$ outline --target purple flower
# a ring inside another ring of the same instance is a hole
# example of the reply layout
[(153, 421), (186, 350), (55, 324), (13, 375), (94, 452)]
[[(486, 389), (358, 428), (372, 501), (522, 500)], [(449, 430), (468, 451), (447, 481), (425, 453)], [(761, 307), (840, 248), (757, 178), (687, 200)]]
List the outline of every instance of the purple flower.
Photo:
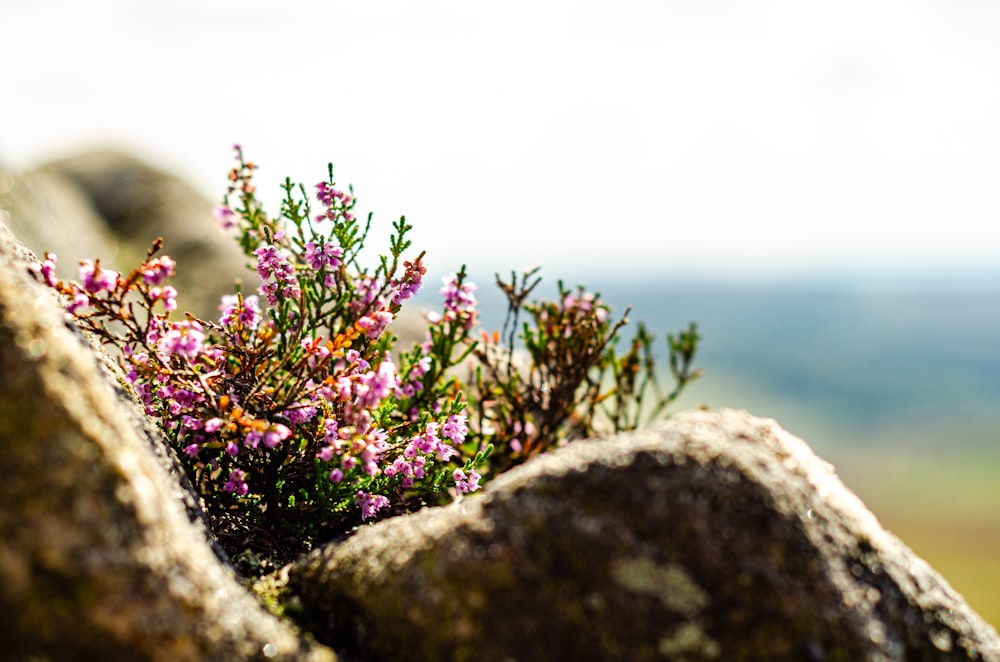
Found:
[(373, 340), (378, 338), (382, 333), (388, 324), (392, 321), (393, 317), (392, 313), (386, 310), (382, 310), (371, 316), (364, 316), (359, 319), (357, 323), (360, 328), (365, 331), (368, 338)]
[(248, 492), (248, 486), (245, 480), (245, 473), (239, 469), (233, 469), (228, 480), (223, 487), (226, 492), (235, 493), (240, 496), (245, 496)]
[(175, 268), (176, 264), (169, 256), (162, 256), (149, 261), (140, 268), (140, 271), (146, 284), (153, 285), (160, 285), (169, 277), (175, 275)]
[(223, 229), (228, 229), (234, 227), (236, 223), (234, 212), (228, 207), (224, 205), (218, 205), (212, 209), (213, 215)]
[(398, 384), (394, 365), (388, 358), (383, 360), (376, 371), (368, 371), (361, 375), (354, 389), (358, 406), (365, 409), (374, 407), (395, 391)]
[(455, 482), (455, 486), (457, 494), (466, 494), (478, 490), (481, 477), (476, 471), (470, 471), (468, 475), (461, 469), (456, 469), (452, 476)]
[(260, 322), (260, 312), (257, 295), (252, 295), (242, 298), (242, 306), (240, 295), (224, 295), (219, 308), (222, 312), (219, 325), (226, 326), (231, 326), (237, 323), (248, 330), (255, 330)]
[(272, 245), (268, 245), (258, 248), (254, 253), (258, 259), (256, 269), (262, 283), (258, 291), (266, 297), (269, 304), (276, 307), (280, 298), (298, 298), (301, 292), (294, 268), (287, 256)]
[(334, 483), (339, 483), (343, 480), (344, 474), (342, 470), (338, 468), (334, 468), (329, 475), (330, 481)]
[(290, 422), (296, 425), (300, 425), (306, 423), (311, 420), (317, 415), (318, 411), (317, 407), (311, 405), (305, 402), (300, 402), (290, 407), (284, 411), (285, 416), (289, 419)]
[(441, 434), (449, 439), (455, 444), (460, 445), (464, 442), (468, 431), (466, 414), (450, 415), (441, 429)]
[(112, 292), (116, 289), (119, 278), (118, 272), (106, 269), (102, 269), (98, 264), (96, 265), (89, 260), (84, 260), (79, 269), (79, 277), (82, 282), (84, 290), (91, 294), (96, 294), (102, 291)]
[(355, 494), (355, 504), (361, 508), (362, 517), (363, 521), (372, 518), (381, 509), (389, 505), (388, 498), (382, 495), (372, 495), (360, 490)]
[(172, 311), (177, 309), (176, 297), (178, 293), (176, 289), (172, 286), (168, 285), (162, 288), (158, 287), (154, 287), (149, 290), (149, 295), (153, 302), (162, 300), (165, 310)]
[(466, 328), (471, 328), (475, 322), (477, 314), (476, 308), (477, 302), (474, 293), (478, 286), (472, 283), (465, 283), (459, 284), (458, 276), (453, 273), (446, 276), (441, 280), (444, 284), (440, 291), (444, 298), (444, 307), (445, 311), (443, 319), (449, 322), (461, 320)]
[(78, 309), (82, 307), (86, 307), (90, 305), (90, 299), (88, 295), (80, 291), (79, 291), (74, 294), (72, 301), (65, 307), (70, 314), (76, 314)]
[(161, 337), (157, 346), (158, 350), (167, 356), (178, 355), (191, 359), (195, 359), (200, 355), (204, 353), (206, 349), (204, 345), (206, 338), (201, 325), (195, 320), (185, 320), (171, 323), (169, 330)]
[(356, 290), (358, 295), (350, 304), (352, 311), (357, 312), (367, 309), (381, 309), (383, 306), (381, 301), (377, 300), (377, 296), (382, 288), (382, 283), (377, 279), (367, 274), (356, 283)]
[(55, 287), (58, 280), (55, 273), (57, 258), (56, 254), (51, 252), (45, 252), (45, 259), (40, 263), (39, 271), (47, 285), (51, 287)]
[(328, 266), (335, 269), (341, 264), (342, 250), (333, 243), (327, 242), (320, 246), (314, 241), (310, 241), (305, 244), (305, 249), (304, 258), (311, 268), (317, 271), (321, 271)]
[(291, 434), (291, 430), (286, 426), (280, 423), (274, 425), (272, 428), (264, 433), (262, 439), (264, 445), (268, 448), (273, 448), (280, 444), (284, 440), (288, 439)]
[(394, 283), (396, 289), (392, 296), (392, 302), (398, 305), (418, 293), (422, 285), (422, 280), (426, 270), (419, 258), (415, 262), (404, 261), (404, 276), (398, 281)]
[(324, 441), (328, 444), (333, 444), (338, 441), (338, 423), (336, 419), (332, 418), (328, 418), (324, 420)]
[(323, 204), (328, 207), (332, 207), (343, 201), (347, 196), (342, 192), (336, 189), (330, 184), (326, 182), (320, 182), (316, 185), (317, 193), (317, 199)]

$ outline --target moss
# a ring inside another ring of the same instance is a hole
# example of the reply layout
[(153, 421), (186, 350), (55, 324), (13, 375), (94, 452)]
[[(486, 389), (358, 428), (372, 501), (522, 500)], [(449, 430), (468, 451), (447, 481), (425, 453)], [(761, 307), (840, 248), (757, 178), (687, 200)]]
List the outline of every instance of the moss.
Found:
[(287, 573), (280, 572), (262, 577), (251, 585), (251, 590), (269, 612), (280, 618), (286, 618), (301, 611), (301, 602), (289, 593)]

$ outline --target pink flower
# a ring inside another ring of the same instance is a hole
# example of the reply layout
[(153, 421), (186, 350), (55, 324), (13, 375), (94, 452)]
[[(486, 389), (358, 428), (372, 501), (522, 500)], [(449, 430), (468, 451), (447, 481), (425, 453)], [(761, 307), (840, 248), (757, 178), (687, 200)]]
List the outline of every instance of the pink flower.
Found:
[(276, 306), (281, 298), (298, 298), (301, 292), (294, 268), (286, 254), (273, 245), (266, 245), (254, 251), (258, 261), (256, 267), (258, 275), (262, 281), (259, 292), (265, 296), (270, 305)]
[(175, 275), (175, 270), (176, 264), (169, 256), (162, 256), (149, 261), (140, 268), (141, 273), (145, 282), (150, 285), (160, 285), (169, 277)]
[(197, 321), (188, 320), (171, 323), (170, 329), (161, 337), (157, 346), (159, 351), (168, 356), (179, 355), (193, 360), (205, 352), (205, 344), (206, 337), (201, 326)]
[(342, 250), (333, 243), (327, 242), (321, 246), (314, 241), (310, 241), (305, 244), (305, 249), (304, 258), (311, 268), (317, 271), (321, 271), (326, 267), (336, 268), (341, 264)]
[(468, 431), (466, 414), (450, 415), (446, 422), (441, 428), (441, 434), (449, 439), (454, 443), (459, 445), (463, 443)]
[(88, 295), (82, 292), (77, 292), (74, 296), (72, 300), (67, 306), (67, 311), (71, 314), (76, 314), (77, 310), (82, 307), (87, 307), (90, 303), (90, 299)]
[(119, 278), (118, 272), (102, 268), (88, 260), (84, 260), (79, 269), (79, 277), (82, 282), (84, 290), (91, 294), (96, 294), (102, 291), (112, 292), (116, 289)]
[(262, 440), (266, 448), (274, 448), (281, 442), (289, 438), (291, 431), (287, 426), (279, 423), (274, 425), (271, 429), (264, 433)]
[(444, 297), (444, 304), (445, 312), (443, 318), (447, 322), (461, 321), (465, 328), (470, 328), (474, 325), (477, 315), (477, 302), (474, 292), (478, 289), (476, 285), (470, 282), (460, 283), (457, 275), (452, 273), (442, 279), (443, 285), (440, 292)]
[(226, 492), (235, 493), (240, 496), (245, 496), (248, 492), (248, 486), (245, 481), (245, 473), (239, 469), (233, 469), (228, 480), (223, 487)]
[(420, 290), (422, 283), (422, 279), (426, 272), (426, 269), (419, 258), (415, 262), (404, 261), (404, 274), (403, 278), (393, 284), (397, 288), (392, 295), (393, 304), (400, 304), (414, 295)]
[(377, 339), (382, 333), (388, 324), (392, 321), (393, 317), (392, 313), (386, 310), (382, 310), (371, 316), (364, 316), (357, 321), (358, 327), (365, 331), (369, 339)]
[(172, 286), (168, 285), (162, 288), (154, 287), (149, 290), (149, 296), (154, 301), (162, 300), (165, 310), (172, 311), (177, 309), (176, 297), (179, 292)]
[(461, 469), (456, 469), (452, 476), (455, 482), (455, 486), (457, 494), (466, 494), (478, 490), (481, 477), (476, 471), (470, 471), (468, 475)]
[(236, 226), (236, 222), (234, 212), (229, 207), (222, 205), (218, 205), (212, 211), (213, 215), (223, 229), (228, 229)]
[(45, 254), (45, 258), (41, 263), (39, 270), (46, 284), (51, 287), (55, 287), (57, 283), (57, 278), (55, 272), (57, 257), (54, 253), (46, 252)]
[(219, 308), (222, 312), (219, 325), (226, 326), (231, 326), (238, 323), (248, 330), (256, 330), (260, 320), (260, 312), (257, 295), (242, 297), (242, 306), (238, 295), (224, 295)]
[(355, 494), (355, 504), (361, 507), (362, 519), (365, 520), (372, 518), (381, 509), (389, 505), (388, 498), (382, 495), (372, 495), (360, 490)]

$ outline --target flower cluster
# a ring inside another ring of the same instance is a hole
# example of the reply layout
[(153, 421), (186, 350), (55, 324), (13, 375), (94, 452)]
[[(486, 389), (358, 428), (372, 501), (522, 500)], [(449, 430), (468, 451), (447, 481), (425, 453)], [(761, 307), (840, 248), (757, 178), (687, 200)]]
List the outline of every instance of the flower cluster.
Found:
[[(612, 321), (609, 306), (596, 294), (580, 288), (572, 292), (558, 282), (558, 300), (527, 303), (529, 294), (538, 284), (537, 269), (526, 272), (519, 283), (515, 274), (508, 283), (498, 277), (497, 284), (508, 298), (509, 312), (503, 333), (485, 334), (473, 353), (477, 361), (470, 398), (476, 403), (477, 429), (490, 431), (497, 443), (488, 463), (490, 471), (502, 471), (572, 440), (634, 429), (643, 421), (659, 416), (700, 373), (691, 367), (699, 338), (695, 325), (675, 336), (668, 335), (671, 371), (677, 386), (666, 395), (660, 392), (652, 348), (652, 338), (641, 323), (629, 350), (620, 357), (615, 350), (619, 331), (627, 322), (627, 317)], [(531, 317), (519, 334), (524, 347), (515, 347), (515, 335), (522, 312)], [(460, 492), (468, 485), (475, 486), (479, 483), (455, 473), (456, 489)], [(459, 298), (454, 287), (446, 283), (446, 301)], [(656, 400), (650, 406), (646, 394), (651, 391)]]
[[(452, 273), (443, 278), (443, 286), (440, 290), (440, 294), (444, 296), (444, 313), (441, 319), (447, 324), (456, 324), (467, 329), (474, 327), (477, 318), (476, 307), (477, 302), (474, 293), (477, 288), (473, 283), (462, 283), (456, 274)], [(437, 321), (437, 316), (433, 319)]]
[(265, 296), (270, 306), (277, 306), (280, 300), (297, 299), (301, 293), (299, 282), (289, 256), (274, 245), (266, 245), (257, 249), (254, 254), (257, 258), (256, 272), (263, 282), (260, 288), (260, 293)]
[[(601, 432), (597, 419), (604, 415), (612, 431), (636, 427), (647, 385), (656, 385), (649, 336), (642, 327), (626, 355), (615, 355), (616, 333), (626, 320), (611, 321), (609, 307), (595, 294), (561, 288), (557, 302), (525, 303), (536, 282), (497, 282), (508, 298), (510, 329), (473, 339), (479, 316), (476, 289), (463, 270), (443, 277), (441, 311), (428, 313), (426, 338), (406, 351), (397, 351), (391, 327), (403, 304), (418, 295), (426, 275), (423, 253), (403, 260), (410, 245), (405, 217), (394, 223), (388, 252), (369, 270), (358, 258), (370, 228), (357, 222), (354, 193), (337, 189), (331, 168), (310, 197), (305, 187), (285, 181), (281, 214), (271, 217), (255, 198), (254, 170), (238, 146), (226, 196), (213, 213), (222, 228), (233, 232), (261, 281), (255, 293), (234, 292), (221, 298), (219, 320), (170, 319), (178, 309), (178, 293), (168, 282), (177, 268), (156, 240), (140, 267), (125, 276), (88, 260), (80, 264), (78, 281), (61, 282), (55, 274), (56, 256), (48, 252), (38, 268), (38, 278), (64, 295), (67, 309), (83, 326), (119, 349), (126, 379), (148, 412), (159, 421), (205, 503), (217, 537), (234, 557), (248, 547), (283, 561), (371, 519), (475, 492), (486, 478), (568, 440)], [(694, 327), (670, 341), (671, 370), (678, 386), (654, 405), (659, 412), (697, 373), (689, 369), (698, 338)], [(458, 367), (472, 365), (475, 375), (461, 382)], [(532, 318), (517, 337), (518, 317), (524, 311)]]
[[(451, 333), (447, 346), (417, 345), (410, 353), (394, 354), (390, 326), (402, 304), (420, 291), (426, 271), (422, 255), (403, 260), (411, 227), (402, 219), (395, 224), (389, 252), (372, 272), (361, 266), (358, 255), (368, 230), (357, 224), (353, 194), (338, 190), (331, 176), (314, 189), (321, 213), (313, 214), (304, 188), (286, 182), (282, 216), (273, 219), (257, 203), (252, 177), (255, 168), (237, 148), (238, 166), (231, 171), (229, 192), (214, 214), (224, 228), (234, 229), (246, 254), (252, 259), (261, 283), (256, 294), (236, 293), (222, 297), (219, 320), (171, 319), (179, 295), (167, 282), (177, 267), (156, 242), (142, 265), (126, 277), (95, 262), (82, 262), (78, 282), (59, 282), (54, 272), (57, 257), (48, 253), (38, 272), (42, 280), (68, 296), (67, 308), (86, 327), (120, 348), (126, 376), (148, 413), (159, 418), (214, 521), (224, 528), (236, 518), (244, 535), (233, 543), (233, 550), (250, 543), (255, 528), (286, 529), (305, 545), (391, 510), (414, 508), (450, 494), (465, 494), (477, 488), (475, 468), (486, 455), (468, 439), (466, 399), (449, 374), (469, 340), (466, 333)], [(446, 296), (443, 319), (474, 318), (474, 299), (465, 295), (459, 308)], [(456, 283), (459, 292), (471, 292), (472, 284)]]

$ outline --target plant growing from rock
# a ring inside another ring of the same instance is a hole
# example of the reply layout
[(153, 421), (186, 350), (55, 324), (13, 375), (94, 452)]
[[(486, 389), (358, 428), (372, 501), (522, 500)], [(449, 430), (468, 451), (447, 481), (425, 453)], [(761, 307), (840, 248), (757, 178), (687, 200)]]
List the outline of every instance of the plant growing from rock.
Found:
[[(489, 458), (490, 469), (496, 473), (575, 439), (599, 436), (635, 429), (643, 422), (660, 416), (700, 372), (691, 368), (699, 338), (695, 323), (675, 336), (668, 335), (670, 369), (675, 383), (672, 390), (664, 394), (659, 384), (653, 348), (654, 338), (642, 323), (625, 353), (618, 355), (619, 330), (627, 324), (628, 309), (617, 321), (598, 294), (587, 292), (581, 286), (571, 292), (559, 281), (557, 301), (530, 302), (529, 297), (540, 281), (537, 268), (518, 276), (513, 272), (508, 282), (497, 276), (497, 284), (507, 297), (508, 311), (502, 331), (490, 335), (485, 333), (473, 352), (479, 363), (471, 381), (477, 430), (488, 431), (496, 446)], [(521, 313), (526, 313), (529, 319), (520, 324)]]
[[(667, 396), (658, 395), (651, 337), (642, 327), (622, 357), (614, 352), (624, 318), (614, 322), (600, 297), (560, 287), (558, 302), (527, 301), (538, 280), (534, 272), (498, 284), (508, 296), (509, 314), (503, 331), (477, 337), (477, 300), (463, 270), (444, 278), (442, 310), (428, 314), (426, 340), (400, 353), (390, 326), (404, 304), (420, 290), (425, 276), (424, 253), (409, 257), (411, 226), (402, 218), (394, 224), (388, 250), (369, 268), (361, 257), (372, 219), (357, 219), (353, 190), (337, 188), (331, 167), (312, 193), (286, 179), (280, 215), (270, 216), (255, 197), (254, 167), (238, 147), (224, 203), (214, 211), (221, 227), (232, 230), (261, 282), (254, 293), (237, 290), (222, 299), (218, 321), (177, 315), (177, 291), (167, 282), (177, 268), (156, 240), (140, 267), (125, 275), (88, 260), (80, 265), (78, 281), (61, 282), (55, 275), (56, 256), (47, 252), (38, 276), (67, 297), (67, 308), (79, 324), (118, 350), (126, 379), (151, 416), (157, 418), (203, 501), (219, 540), (233, 558), (248, 549), (283, 563), (316, 544), (347, 533), (361, 522), (478, 490), (481, 479), (572, 439), (635, 427), (642, 418), (647, 391), (657, 398), (651, 411), (658, 415), (697, 374), (690, 369), (698, 338), (694, 327), (668, 340), (675, 387)], [(458, 377), (472, 365), (472, 375), (463, 383)], [(522, 312), (532, 321), (516, 327)]]

